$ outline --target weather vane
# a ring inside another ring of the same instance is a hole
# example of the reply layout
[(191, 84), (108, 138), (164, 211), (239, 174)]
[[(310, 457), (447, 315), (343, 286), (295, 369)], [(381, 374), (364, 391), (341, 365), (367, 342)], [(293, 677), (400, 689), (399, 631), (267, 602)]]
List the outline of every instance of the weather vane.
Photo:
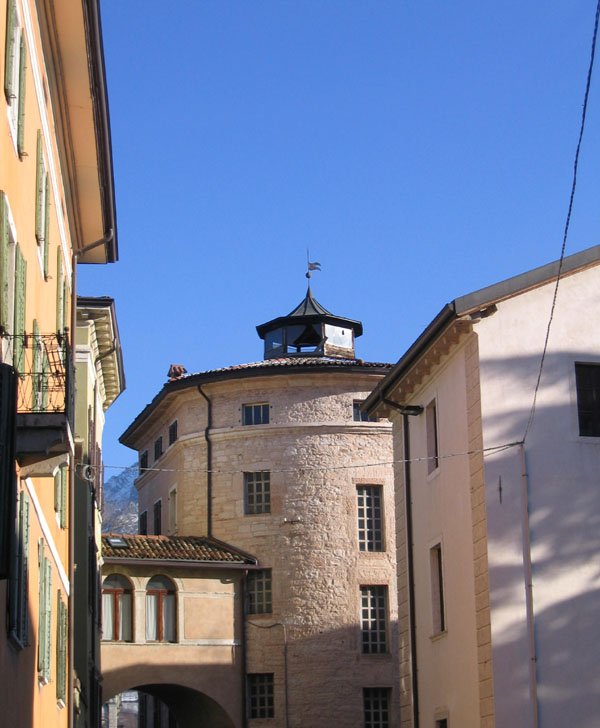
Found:
[(307, 279), (311, 279), (311, 271), (315, 270), (317, 271), (321, 271), (321, 264), (318, 262), (310, 262), (309, 250), (307, 246), (307, 271), (306, 275)]

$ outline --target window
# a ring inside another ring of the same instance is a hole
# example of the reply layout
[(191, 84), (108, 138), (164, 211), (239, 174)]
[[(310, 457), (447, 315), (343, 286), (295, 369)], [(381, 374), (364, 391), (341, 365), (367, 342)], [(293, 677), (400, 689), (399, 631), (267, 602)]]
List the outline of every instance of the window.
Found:
[(248, 717), (252, 719), (255, 718), (274, 718), (274, 673), (256, 673), (247, 675), (248, 697)]
[(67, 469), (66, 465), (61, 465), (54, 476), (54, 505), (58, 520), (61, 528), (66, 528), (66, 515), (67, 493)]
[(155, 440), (154, 447), (154, 459), (155, 461), (159, 459), (163, 453), (162, 435)]
[(63, 265), (61, 245), (57, 246), (57, 266), (56, 301), (57, 305), (56, 318), (56, 332), (63, 332), (68, 325), (67, 310), (67, 288)]
[(8, 627), (10, 636), (19, 648), (25, 647), (28, 643), (29, 612), (28, 597), (29, 536), (29, 499), (25, 492), (21, 491), (19, 495), (16, 551), (9, 589)]
[(169, 493), (169, 532), (171, 535), (176, 534), (177, 528), (177, 488), (172, 488)]
[(154, 534), (159, 536), (162, 532), (162, 500), (157, 500), (154, 504), (153, 508)]
[(244, 472), (245, 512), (247, 515), (264, 513), (270, 513), (270, 471)]
[(173, 444), (178, 438), (178, 424), (177, 420), (174, 420), (169, 427), (168, 438), (169, 446)]
[(163, 576), (155, 576), (148, 583), (146, 591), (146, 641), (176, 642), (176, 632), (175, 619), (176, 615), (175, 586), (171, 580)]
[(32, 411), (37, 412), (41, 412), (46, 411), (48, 402), (48, 387), (49, 365), (48, 355), (42, 339), (37, 321), (34, 318), (33, 325), (32, 378)]
[(353, 421), (373, 422), (377, 422), (379, 418), (369, 416), (366, 412), (361, 411), (361, 407), (365, 400), (355, 400), (353, 403)]
[(39, 604), (38, 627), (38, 676), (41, 683), (46, 684), (50, 681), (51, 659), (51, 635), (52, 613), (52, 576), (50, 560), (45, 556), (44, 541), (40, 538), (39, 545)]
[(139, 516), (139, 525), (138, 529), (140, 535), (147, 535), (147, 511), (143, 511)]
[(389, 728), (390, 723), (389, 716), (389, 702), (390, 688), (385, 688), (372, 687), (370, 688), (363, 688), (364, 728)]
[(361, 645), (363, 654), (379, 654), (387, 652), (387, 586), (361, 586)]
[(139, 467), (140, 475), (143, 475), (148, 468), (148, 450), (146, 450), (141, 453), (139, 461)]
[(37, 137), (37, 171), (35, 225), (35, 233), (38, 246), (38, 252), (43, 271), (44, 278), (48, 279), (49, 226), (50, 218), (49, 216), (50, 202), (50, 190), (49, 177), (44, 158), (42, 136), (40, 130), (38, 130)]
[(433, 631), (434, 635), (440, 633), (446, 630), (444, 603), (443, 568), (441, 543), (430, 549), (430, 559), (431, 581)]
[(63, 706), (65, 705), (66, 697), (67, 667), (67, 607), (62, 598), (60, 589), (57, 593), (58, 600), (57, 603), (58, 607), (57, 614), (57, 627), (56, 670), (57, 674), (56, 681), (56, 693), (57, 701)]
[(600, 364), (575, 363), (579, 432), (580, 436), (600, 437)]
[(268, 614), (272, 612), (272, 580), (271, 569), (263, 569), (265, 570), (249, 571), (247, 581), (247, 614)]
[(20, 158), (24, 156), (24, 129), (25, 87), (26, 51), (24, 34), (19, 22), (15, 0), (9, 0), (7, 7), (7, 16), (5, 56), (5, 75), (4, 82), (5, 94), (8, 105), (8, 116), (10, 130)]
[(243, 417), (242, 419), (243, 425), (252, 425), (269, 424), (269, 407), (268, 403), (259, 403), (257, 404), (243, 404), (242, 411)]
[(437, 413), (436, 400), (434, 399), (427, 405), (425, 413), (426, 417), (427, 456), (428, 474), (432, 473), (438, 467), (439, 463), (437, 420)]
[(128, 579), (118, 574), (113, 574), (104, 579), (102, 587), (102, 641), (132, 641), (132, 586)]
[(447, 718), (443, 718), (441, 719), (437, 719), (435, 724), (435, 728), (448, 728), (448, 720)]
[(382, 525), (382, 511), (381, 494), (382, 490), (381, 486), (373, 485), (368, 485), (364, 486), (357, 486), (358, 516), (358, 529), (359, 551), (383, 551)]

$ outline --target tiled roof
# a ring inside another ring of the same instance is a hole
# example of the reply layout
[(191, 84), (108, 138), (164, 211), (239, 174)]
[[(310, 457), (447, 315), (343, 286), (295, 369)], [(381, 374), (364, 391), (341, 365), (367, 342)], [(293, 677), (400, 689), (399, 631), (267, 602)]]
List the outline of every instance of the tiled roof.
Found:
[(182, 379), (193, 376), (204, 375), (208, 375), (216, 373), (223, 373), (241, 370), (265, 368), (264, 369), (272, 368), (315, 367), (334, 367), (345, 368), (350, 367), (385, 368), (390, 368), (392, 365), (388, 363), (374, 362), (366, 362), (360, 359), (352, 359), (337, 357), (328, 357), (318, 356), (314, 357), (300, 356), (298, 357), (286, 357), (269, 359), (257, 362), (247, 363), (190, 374), (185, 375)]
[(102, 555), (105, 560), (123, 559), (146, 560), (160, 560), (171, 561), (238, 564), (256, 564), (255, 558), (223, 542), (207, 537), (151, 535), (102, 534)]

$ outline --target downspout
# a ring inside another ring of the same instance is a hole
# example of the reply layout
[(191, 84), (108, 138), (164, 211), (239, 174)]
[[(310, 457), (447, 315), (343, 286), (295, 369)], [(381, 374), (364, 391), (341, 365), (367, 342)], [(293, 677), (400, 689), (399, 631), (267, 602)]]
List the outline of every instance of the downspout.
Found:
[(407, 572), (408, 578), (409, 612), (411, 655), (411, 668), (413, 703), (413, 728), (419, 728), (419, 706), (418, 683), (417, 651), (416, 638), (416, 620), (415, 597), (413, 539), (412, 504), (412, 492), (410, 458), (409, 414), (403, 413), (404, 478), (405, 484), (406, 525), (407, 539)]
[(537, 659), (536, 651), (533, 597), (533, 586), (530, 533), (528, 485), (528, 476), (524, 443), (520, 443), (522, 474), (522, 520), (523, 542), (523, 558), (525, 569), (525, 590), (528, 638), (530, 655), (529, 676), (529, 690), (532, 714), (532, 728), (536, 728), (539, 724), (537, 686), (537, 673), (536, 669)]
[(198, 390), (207, 403), (207, 425), (205, 429), (205, 438), (207, 446), (207, 536), (212, 537), (212, 444), (210, 438), (210, 431), (212, 427), (212, 402), (202, 389), (202, 385), (198, 385)]
[[(68, 545), (68, 563), (69, 585), (67, 631), (68, 654), (67, 667), (67, 693), (69, 701), (67, 716), (68, 720), (68, 728), (73, 728), (74, 720), (75, 697), (74, 692), (74, 621), (75, 611), (74, 588), (75, 565), (74, 546), (75, 510), (75, 471), (73, 460), (69, 469)], [(76, 318), (77, 298), (76, 294), (77, 276), (77, 254), (73, 254), (72, 259), (71, 313), (71, 352), (72, 362), (66, 364), (72, 368), (69, 377), (73, 377), (75, 372), (76, 340)], [(75, 387), (75, 382), (71, 381), (71, 386)], [(70, 398), (71, 402), (76, 402), (75, 398)], [(74, 412), (72, 422), (76, 421)]]

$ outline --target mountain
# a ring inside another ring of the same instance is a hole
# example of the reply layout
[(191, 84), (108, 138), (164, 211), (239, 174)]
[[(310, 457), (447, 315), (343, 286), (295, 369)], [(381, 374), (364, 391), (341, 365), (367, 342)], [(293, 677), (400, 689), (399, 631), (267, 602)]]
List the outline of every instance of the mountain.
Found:
[(102, 529), (104, 533), (124, 533), (135, 534), (138, 530), (138, 495), (134, 483), (138, 475), (138, 466), (137, 461), (135, 464), (114, 475), (104, 483), (103, 525)]

